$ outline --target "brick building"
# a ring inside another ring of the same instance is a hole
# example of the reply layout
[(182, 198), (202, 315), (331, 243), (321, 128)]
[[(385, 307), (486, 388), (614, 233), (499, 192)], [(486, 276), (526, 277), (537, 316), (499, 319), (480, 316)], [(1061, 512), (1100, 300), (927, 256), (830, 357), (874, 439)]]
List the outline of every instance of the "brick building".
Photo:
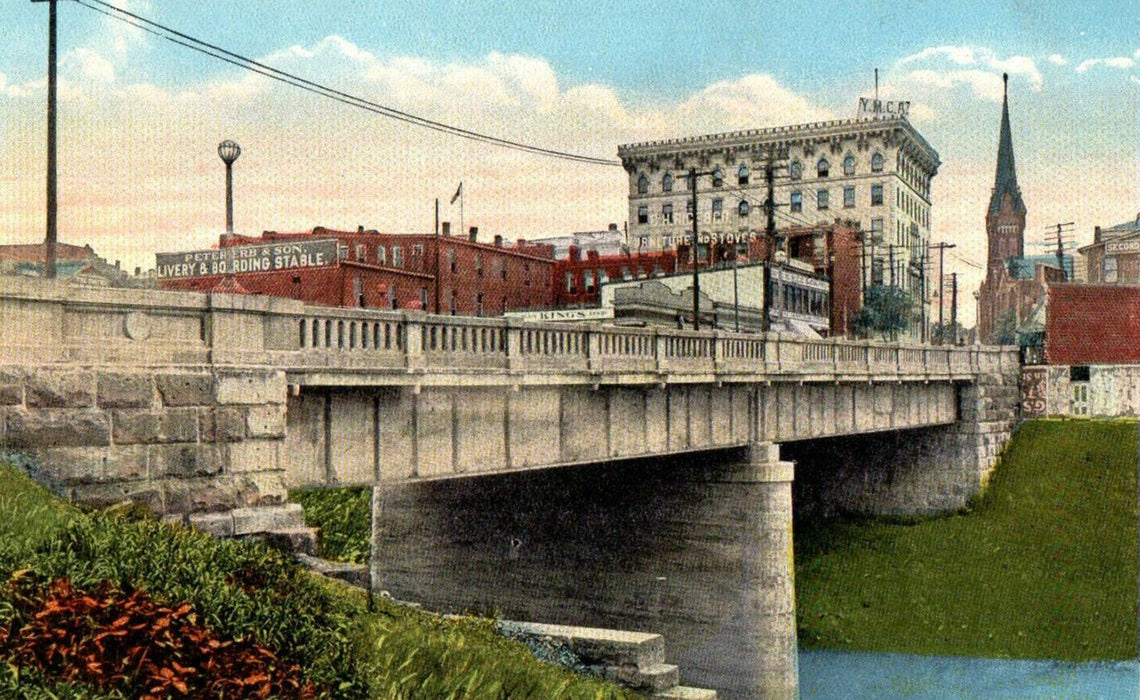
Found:
[(467, 239), (448, 235), (394, 234), (362, 229), (352, 232), (315, 227), (311, 232), (293, 233), (264, 232), (260, 237), (222, 236), (219, 251), (279, 248), (308, 244), (333, 246), (329, 254), (311, 266), (267, 269), (232, 269), (225, 273), (175, 274), (182, 270), (164, 270), (160, 255), (159, 275), (161, 288), (200, 291), (227, 291), (220, 284), (237, 291), (295, 298), (312, 304), (382, 308), (421, 308), (433, 313), (492, 317), (508, 310), (550, 308), (553, 303), (551, 279), (554, 261), (549, 247), (525, 244), (504, 245), (498, 236), (493, 244), (475, 242), (476, 228)]
[(1055, 284), (1049, 286), (1048, 293), (1044, 343), (1045, 363), (1058, 365), (1119, 364), (1140, 364), (1140, 286), (1112, 284)]
[(598, 304), (600, 286), (611, 281), (642, 279), (672, 274), (678, 270), (676, 251), (666, 251), (639, 253), (625, 253), (604, 255), (593, 249), (586, 250), (584, 254), (573, 244), (569, 249), (567, 258), (555, 262), (553, 269), (553, 289), (554, 305), (559, 308), (594, 306)]

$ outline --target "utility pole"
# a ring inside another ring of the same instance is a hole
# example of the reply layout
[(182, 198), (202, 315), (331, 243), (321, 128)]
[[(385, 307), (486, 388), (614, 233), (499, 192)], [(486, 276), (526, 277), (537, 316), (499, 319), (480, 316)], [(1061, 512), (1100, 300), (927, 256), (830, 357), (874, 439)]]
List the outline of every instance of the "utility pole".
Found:
[(44, 246), (45, 260), (44, 277), (51, 279), (56, 278), (57, 210), (57, 81), (57, 0), (32, 0), (32, 2), (49, 2), (48, 66), (47, 87), (47, 155), (46, 178), (46, 229)]
[(945, 332), (943, 315), (944, 311), (944, 296), (945, 288), (943, 272), (944, 268), (944, 260), (945, 250), (956, 248), (956, 244), (950, 244), (943, 242), (930, 246), (939, 250), (939, 273), (938, 277), (939, 285), (939, 345), (943, 344)]
[(698, 222), (697, 177), (714, 175), (718, 171), (697, 172), (695, 168), (691, 168), (688, 175), (691, 191), (692, 218), (691, 241), (691, 255), (693, 270), (693, 330), (699, 330), (700, 326), (698, 259)]
[(919, 270), (920, 321), (921, 326), (920, 331), (920, 342), (927, 343), (927, 314), (926, 310), (927, 300), (926, 269), (929, 262), (929, 246), (923, 246), (922, 261)]
[(774, 261), (777, 244), (777, 234), (775, 220), (775, 210), (776, 206), (774, 189), (777, 154), (774, 146), (770, 145), (767, 150), (767, 156), (765, 162), (765, 175), (766, 195), (764, 206), (766, 221), (766, 259), (763, 269), (763, 296), (762, 331), (766, 333), (770, 330), (770, 319), (773, 291), (771, 281), (771, 266)]
[(896, 269), (894, 255), (895, 244), (888, 244), (888, 252), (890, 268), (890, 283), (892, 288), (897, 286), (896, 283)]
[(1055, 253), (1058, 267), (1060, 268), (1064, 279), (1068, 282), (1068, 273), (1065, 267), (1064, 260), (1065, 239), (1071, 236), (1074, 222), (1055, 223), (1056, 230), (1055, 231), (1056, 239), (1054, 244), (1056, 247)]
[(952, 345), (957, 345), (958, 343), (957, 305), (957, 273), (952, 273), (951, 277), (952, 287), (952, 311), (951, 309), (952, 330), (953, 334), (952, 339)]
[(434, 313), (440, 315), (441, 285), (441, 276), (440, 261), (441, 257), (440, 224), (440, 205), (438, 196), (434, 201), (434, 246), (435, 250), (434, 261), (434, 280), (435, 284), (434, 305)]

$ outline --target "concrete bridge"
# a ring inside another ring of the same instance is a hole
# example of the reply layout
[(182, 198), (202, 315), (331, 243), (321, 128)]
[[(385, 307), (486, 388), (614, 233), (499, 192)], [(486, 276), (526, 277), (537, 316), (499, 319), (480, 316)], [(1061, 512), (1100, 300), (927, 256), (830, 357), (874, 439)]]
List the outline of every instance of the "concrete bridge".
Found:
[(799, 461), (796, 494), (805, 509), (911, 513), (955, 508), (979, 490), (1012, 428), (1018, 399), (1016, 353), (999, 349), (943, 348), (722, 333), (539, 324), (382, 311), (316, 308), (283, 299), (92, 288), (12, 278), (0, 280), (0, 402), (4, 445), (34, 454), (43, 466), (40, 477), (79, 499), (97, 502), (133, 499), (165, 514), (201, 513), (278, 502), (288, 487), (355, 483), (374, 486), (374, 568), (380, 587), (435, 609), (480, 609), (518, 619), (663, 632), (689, 681), (718, 688), (724, 697), (791, 697), (796, 687), (792, 537), (793, 465), (781, 459), (779, 444)]

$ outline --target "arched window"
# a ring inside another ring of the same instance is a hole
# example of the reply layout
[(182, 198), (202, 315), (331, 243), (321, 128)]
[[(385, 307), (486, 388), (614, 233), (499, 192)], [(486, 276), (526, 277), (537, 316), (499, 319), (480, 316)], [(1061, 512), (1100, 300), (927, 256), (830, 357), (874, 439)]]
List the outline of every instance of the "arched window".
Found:
[(825, 178), (829, 176), (829, 170), (830, 166), (829, 161), (825, 158), (821, 158), (817, 164), (817, 176), (820, 178)]
[(720, 187), (723, 185), (724, 177), (724, 172), (719, 166), (713, 169), (712, 176), (712, 185), (715, 187)]
[(879, 152), (875, 152), (872, 157), (871, 162), (871, 168), (873, 172), (881, 172), (883, 168), (884, 164), (884, 159), (883, 155)]
[(638, 194), (648, 194), (649, 181), (647, 176), (643, 173), (639, 177), (637, 183), (637, 190)]
[(750, 207), (748, 201), (744, 200), (741, 200), (738, 205), (738, 213), (740, 217), (747, 217), (750, 212)]
[(847, 155), (843, 162), (843, 169), (844, 175), (849, 176), (854, 174), (855, 170), (855, 159), (853, 155)]
[(378, 245), (376, 251), (377, 260), (377, 264), (382, 265), (386, 265), (386, 248), (382, 245)]
[(662, 180), (662, 192), (673, 192), (674, 179), (671, 173), (665, 173)]
[(797, 160), (792, 162), (789, 168), (789, 171), (791, 179), (796, 180), (801, 179), (802, 175), (802, 165), (800, 161)]
[(742, 164), (738, 171), (738, 185), (745, 185), (749, 184), (749, 179), (750, 173), (747, 165)]

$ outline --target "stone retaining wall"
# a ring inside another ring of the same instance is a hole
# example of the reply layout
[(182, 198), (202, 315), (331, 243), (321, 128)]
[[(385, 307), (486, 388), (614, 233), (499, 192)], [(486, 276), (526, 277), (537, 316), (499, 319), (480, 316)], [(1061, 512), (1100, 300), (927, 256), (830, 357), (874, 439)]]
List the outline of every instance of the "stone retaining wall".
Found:
[(284, 495), (278, 454), (285, 435), (285, 377), (283, 371), (253, 370), (195, 371), (184, 368), (158, 368), (135, 372), (67, 366), (0, 367), (0, 440), (9, 449), (25, 452), (41, 466), (38, 478), (74, 500), (102, 505), (131, 499), (161, 514), (225, 510), (238, 506), (277, 503)]

